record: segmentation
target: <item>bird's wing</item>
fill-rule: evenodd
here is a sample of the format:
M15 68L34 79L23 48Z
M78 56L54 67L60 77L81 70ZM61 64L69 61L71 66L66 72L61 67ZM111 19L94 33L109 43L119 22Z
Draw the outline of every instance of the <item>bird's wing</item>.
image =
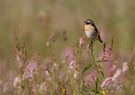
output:
M97 34L97 38L102 44L103 42L101 39L100 34L96 26L95 27L95 31L96 31L98 35Z
M97 27L94 25L95 29L95 31L99 34Z

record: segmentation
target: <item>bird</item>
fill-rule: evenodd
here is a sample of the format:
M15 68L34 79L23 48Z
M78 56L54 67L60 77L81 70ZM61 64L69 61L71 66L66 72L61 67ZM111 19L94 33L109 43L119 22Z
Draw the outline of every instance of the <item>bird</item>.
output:
M97 28L92 20L88 19L87 19L83 22L85 23L84 27L84 31L85 35L87 38L87 39L91 41L92 43L96 40L100 41L102 44L103 42L101 39L100 34Z

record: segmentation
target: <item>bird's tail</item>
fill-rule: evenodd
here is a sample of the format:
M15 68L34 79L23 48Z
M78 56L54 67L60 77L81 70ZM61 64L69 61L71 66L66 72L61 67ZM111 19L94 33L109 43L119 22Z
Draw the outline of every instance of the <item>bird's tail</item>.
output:
M98 35L98 39L102 44L103 42L101 39L100 35Z

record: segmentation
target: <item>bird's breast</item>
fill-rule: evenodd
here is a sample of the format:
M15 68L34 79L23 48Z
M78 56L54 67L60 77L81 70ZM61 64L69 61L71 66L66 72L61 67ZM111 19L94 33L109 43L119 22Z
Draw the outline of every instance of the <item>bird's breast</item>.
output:
M85 31L86 37L88 38L92 38L92 37L94 33L94 31Z
M97 32L95 31L95 27L90 25L85 25L84 29L85 31L85 33L87 38L92 38L93 39L97 36Z
M84 29L85 27L85 31L89 31L94 30L94 27L90 25L85 25Z

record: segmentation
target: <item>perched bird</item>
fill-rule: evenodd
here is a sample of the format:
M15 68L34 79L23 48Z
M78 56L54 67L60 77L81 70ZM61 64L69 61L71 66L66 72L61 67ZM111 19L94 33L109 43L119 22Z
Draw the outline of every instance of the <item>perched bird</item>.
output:
M89 19L87 19L87 20L83 22L85 23L84 30L85 34L88 39L92 42L96 39L100 41L102 44L103 42L101 39L100 34L93 21Z

